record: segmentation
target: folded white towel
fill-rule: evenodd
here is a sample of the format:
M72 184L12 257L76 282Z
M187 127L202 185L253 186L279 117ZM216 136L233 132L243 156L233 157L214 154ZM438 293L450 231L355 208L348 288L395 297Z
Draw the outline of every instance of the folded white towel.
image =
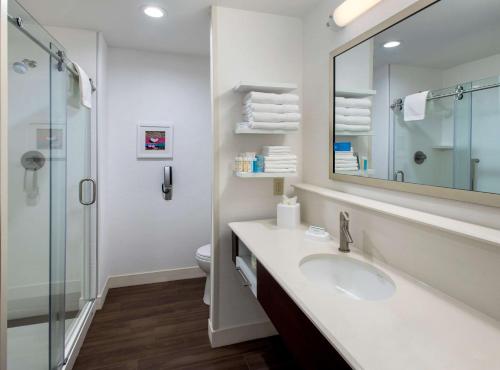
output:
M78 72L79 82L80 95L81 99L81 104L86 107L90 109L92 108L92 88L89 77L85 71L77 63L73 62L73 64Z
M371 118L367 116L349 116L337 115L336 113L335 118L335 122L336 124L355 125L369 125L371 122Z
M414 121L421 120L425 119L425 115L426 109L427 98L429 91L425 91L423 92L407 96L404 101L404 121Z
M335 151L336 158L337 157L345 157L349 158L351 157L355 157L353 152L351 151L347 152L341 151Z
M335 127L337 131L354 132L367 132L370 130L370 126L366 125L350 125L340 124L336 124Z
M273 169L264 169L264 172L267 173L295 173L296 171L296 169L277 169L271 168Z
M249 104L244 105L244 111L249 112L253 112L276 113L299 113L299 106L297 105L283 104L285 105L271 104L251 103L247 103Z
M266 162L275 161L292 160L296 160L297 158L297 156L292 154L287 155L265 156L264 158Z
M344 168L336 168L336 172L346 172L355 171L359 171L359 168L355 167L348 167Z
M278 122L276 123L283 122L300 122L301 118L300 113L275 113L253 112L248 113L244 113L243 115L246 121L251 122Z
M366 98L359 99L357 98L352 98L336 97L335 100L335 107L352 108L371 108L372 104L371 100Z
M348 168L355 167L357 170L358 166L355 164L340 164L336 163L335 166L337 168Z
M282 164L266 163L264 166L265 169L291 169L296 170L296 164Z
M245 104L253 103L266 104L277 104L281 105L290 104L297 104L299 101L299 96L294 94L277 94L271 93L253 92L249 92L245 98Z
M337 115L350 116L359 116L368 117L372 114L371 113L370 109L362 108L354 108L336 107L335 110L335 114Z
M354 158L344 159L336 158L335 161L335 163L344 164L354 163L358 163L356 158L352 157Z

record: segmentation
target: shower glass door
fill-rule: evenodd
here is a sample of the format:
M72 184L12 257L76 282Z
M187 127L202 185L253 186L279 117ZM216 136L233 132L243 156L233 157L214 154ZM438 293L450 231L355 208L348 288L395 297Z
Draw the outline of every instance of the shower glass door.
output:
M54 370L62 368L89 313L96 294L95 247L95 218L93 218L95 190L91 179L91 110L81 106L78 81L71 69L59 61L58 52L64 49L15 1L9 1L10 23L8 27L9 86L8 149L9 160L8 177L9 181L8 240L8 303L7 361L9 370Z

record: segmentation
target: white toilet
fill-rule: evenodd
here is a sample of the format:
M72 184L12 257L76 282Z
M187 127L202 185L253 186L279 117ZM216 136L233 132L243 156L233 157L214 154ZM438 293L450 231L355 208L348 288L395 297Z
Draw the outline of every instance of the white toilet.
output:
M211 257L211 245L209 244L201 247L197 250L195 257L199 266L207 275L203 300L205 304L210 305L211 302L210 297L210 283L211 285L210 279Z

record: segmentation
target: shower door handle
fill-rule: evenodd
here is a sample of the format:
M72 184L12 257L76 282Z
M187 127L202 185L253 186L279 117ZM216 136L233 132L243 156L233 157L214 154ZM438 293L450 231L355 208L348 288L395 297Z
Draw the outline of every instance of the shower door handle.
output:
M470 175L470 187L473 192L475 190L476 182L476 176L477 166L480 162L480 159L476 158L472 158L471 160Z
M82 205L88 206L94 204L96 200L96 184L94 180L90 179L82 179L79 183L79 200ZM92 185L92 197L90 201L91 202L85 202L83 199L83 186L86 182L90 182Z

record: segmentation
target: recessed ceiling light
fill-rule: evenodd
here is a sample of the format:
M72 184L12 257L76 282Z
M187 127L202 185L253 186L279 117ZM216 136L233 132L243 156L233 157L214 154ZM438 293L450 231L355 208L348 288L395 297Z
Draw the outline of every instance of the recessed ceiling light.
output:
M161 8L156 6L147 6L143 8L143 12L148 16L154 18L160 18L164 16L165 15L165 11Z
M385 48L392 48L397 47L402 43L398 41L388 41L390 42L386 42L383 46Z

